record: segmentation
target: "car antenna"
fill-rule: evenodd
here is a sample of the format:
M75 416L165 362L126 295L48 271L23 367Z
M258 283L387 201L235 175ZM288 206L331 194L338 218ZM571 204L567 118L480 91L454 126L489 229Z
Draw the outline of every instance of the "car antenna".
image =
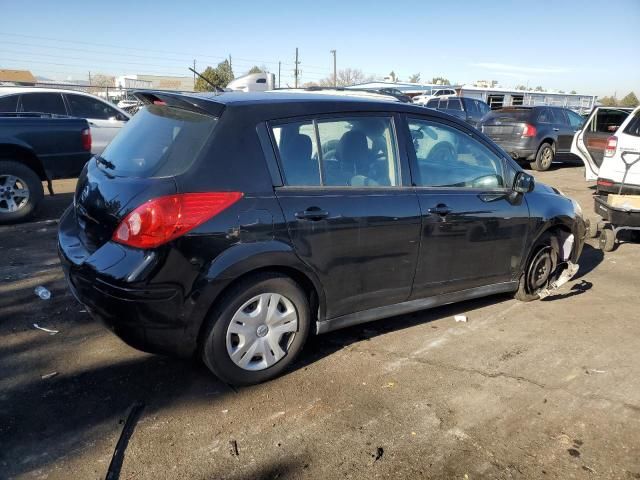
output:
M210 81L210 80L205 77L198 72L194 69L190 67L189 68L190 72L191 71L207 83L214 88L214 92L216 96L218 96L217 95L221 89Z

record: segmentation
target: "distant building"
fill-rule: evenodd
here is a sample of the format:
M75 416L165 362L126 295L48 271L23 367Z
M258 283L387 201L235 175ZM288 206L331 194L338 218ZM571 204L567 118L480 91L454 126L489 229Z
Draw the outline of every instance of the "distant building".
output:
M117 88L128 88L153 89L179 91L194 91L194 81L192 76L162 76L152 75L136 74L134 75L128 75L117 77L115 83Z
M30 71L26 70L18 70L0 69L0 82L4 82L22 86L32 86L36 84L37 80Z

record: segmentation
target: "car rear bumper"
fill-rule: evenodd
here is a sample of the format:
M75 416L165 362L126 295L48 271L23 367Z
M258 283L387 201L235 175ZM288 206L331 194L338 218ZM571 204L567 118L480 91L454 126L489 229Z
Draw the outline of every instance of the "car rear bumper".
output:
M197 346L197 339L200 323L190 315L193 309L192 302L185 299L183 286L166 282L159 282L150 275L145 275L144 281L126 281L118 274L119 270L133 272L132 265L144 265L146 258L150 258L149 252L137 251L109 242L93 253L86 251L77 237L70 235L67 227L74 222L72 213L69 209L61 218L58 239L58 252L68 285L78 301L86 306L92 317L102 322L126 343L143 351L188 357L194 354ZM150 270L156 269L157 265L150 265Z
M534 160L537 152L537 146L529 139L507 139L491 138L496 143L515 160L525 160L530 161Z
M597 193L600 194L610 194L608 193L616 194L620 193L624 195L640 195L640 186L636 185L626 185L622 186L622 191L620 192L621 183L612 181L607 179L603 179L599 178L597 185ZM606 184L600 183L604 181Z

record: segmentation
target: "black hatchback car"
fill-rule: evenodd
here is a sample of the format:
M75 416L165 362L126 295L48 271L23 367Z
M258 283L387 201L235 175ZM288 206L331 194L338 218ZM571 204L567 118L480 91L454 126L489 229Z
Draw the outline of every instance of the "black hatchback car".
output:
M519 107L500 108L491 112L483 118L478 127L488 136L518 161L530 164L532 169L544 171L550 168L554 160L566 160L573 156L570 153L573 136L581 127L584 122L584 118L569 109L551 106Z
M577 204L556 190L535 181L484 135L462 122L433 110L397 102L308 93L226 93L217 96L144 92L139 95L146 103L102 154L88 162L79 179L73 202L59 222L59 253L72 291L88 310L132 346L151 352L200 357L215 374L232 384L249 384L267 380L282 372L299 354L308 335L439 305L498 293L513 292L519 300L535 300L580 254L586 229Z

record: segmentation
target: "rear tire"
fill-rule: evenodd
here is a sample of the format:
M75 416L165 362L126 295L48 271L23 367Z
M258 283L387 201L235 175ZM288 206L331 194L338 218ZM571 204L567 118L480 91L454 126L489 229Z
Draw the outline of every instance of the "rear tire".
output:
M557 237L546 231L535 243L528 258L523 272L520 277L518 288L514 296L518 300L527 302L539 299L539 292L548 286L551 281L554 277L559 261L560 246Z
M201 347L201 356L207 367L219 378L228 384L239 385L250 385L260 383L277 377L296 359L305 344L310 328L310 310L308 298L303 290L289 277L274 273L264 273L248 278L231 288L213 310L206 325ZM293 319L281 324L278 320L296 316L296 325L292 324ZM272 312L273 322L268 319L268 312ZM272 305L274 298L277 303Z
M551 144L547 143L543 143L538 150L535 161L531 163L532 169L539 171L544 171L548 170L551 166L555 157L555 153L553 148Z
M44 195L44 190L39 176L29 167L19 162L10 160L4 160L0 162L0 224L24 221L31 217L35 212Z

